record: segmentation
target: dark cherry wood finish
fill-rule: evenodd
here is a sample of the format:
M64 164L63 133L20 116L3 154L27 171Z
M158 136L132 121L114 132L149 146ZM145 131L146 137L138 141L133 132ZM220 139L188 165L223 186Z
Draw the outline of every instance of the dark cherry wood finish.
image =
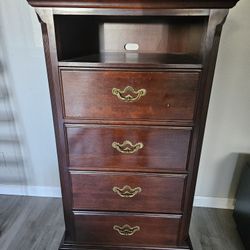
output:
M199 73L187 72L138 72L114 70L112 71L95 71L78 69L80 70L61 70L63 95L65 107L65 117L70 118L92 119L139 120L192 120L194 115L194 111L198 85ZM136 91L142 89L146 89L146 94L135 102L126 102L121 100L116 96L112 94L112 89L116 88L123 91L127 86L131 86ZM136 95L128 91L124 95L130 94L134 97L138 96Z
M113 1L79 0L71 1L63 0L27 0L35 8L42 26L57 145L66 229L65 236L59 249L146 249L157 250L191 249L188 233L197 174L209 100L222 27L230 8L236 4L238 0L207 0L203 1L193 0L126 0ZM122 90L127 86L131 86L136 90L144 88L148 93L133 103L124 102L112 94L112 88L118 88ZM131 154L123 154L112 146L113 141L121 143L129 139L132 144L143 143L143 147ZM140 187L138 193L130 198L120 197L112 188L116 186L121 189L127 185L132 189ZM122 227L127 224L131 227L138 226L135 233L131 235L120 235L114 226ZM139 50L133 53L123 50L126 42L136 42L139 46Z
M164 215L154 214L145 215L141 214L111 213L85 213L74 211L75 218L76 236L77 241L95 245L107 245L138 246L172 246L176 245L178 238L178 233L181 216L177 215ZM121 226L128 225L132 227L138 226L141 229L130 236L120 235L117 231L112 228L116 225Z
M150 16L129 16L131 17L108 15L104 16L82 15L73 15L67 14L66 16L58 15L54 15L55 25L55 30L57 37L57 48L59 61L68 62L102 62L106 64L118 62L131 63L140 63L145 64L150 62L163 64L173 62L184 64L196 64L201 62L200 58L202 43L206 30L207 16L195 16L191 17L183 16L176 17L166 16L154 16L153 20ZM123 46L130 42L136 42L138 45L137 51L129 51ZM73 47L68 45L74 43ZM84 36L87 32L88 36Z
M29 2L32 6L37 7L76 7L81 8L85 7L98 8L134 8L138 9L145 8L151 9L158 8L176 9L181 8L179 9L192 8L230 8L234 6L239 0L206 0L202 1L198 0L154 0L156 1L148 0L120 0L116 1L110 0L101 1L95 0L76 0L72 1L68 0L29 0Z
M72 184L73 202L73 209L90 210L103 210L104 207L107 211L123 211L144 212L171 213L182 213L183 192L185 187L186 175L144 174L112 173L94 172L88 173L75 171L71 173ZM133 189L138 188L142 189L137 194L136 191L129 193L131 194L136 194L132 197L122 197L123 192L119 193L113 191L114 186L122 190L126 185Z
M69 165L71 169L99 170L134 171L142 171L146 172L151 171L162 172L171 170L178 171L185 171L187 167L187 160L189 148L191 129L189 128L152 127L128 126L116 126L72 125L67 127L66 131L67 137ZM111 146L114 141L120 144L127 140L134 144L139 143L143 143L143 148L131 154L122 153Z

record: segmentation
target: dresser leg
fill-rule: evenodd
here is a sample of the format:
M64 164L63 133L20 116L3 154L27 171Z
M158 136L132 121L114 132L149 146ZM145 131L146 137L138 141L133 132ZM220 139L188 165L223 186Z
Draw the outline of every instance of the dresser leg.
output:
M144 246L138 247L116 246L112 245L106 246L88 245L70 241L67 237L67 233L65 232L63 236L59 247L58 250L193 250L192 242L191 241L189 236L187 240L185 245L185 242L183 246L182 246L176 247L178 246L168 247L142 247Z
M117 246L96 246L76 244L72 243L62 242L62 243L59 248L59 250L193 250L191 243L189 246L181 247L165 247L167 248L161 247L135 247Z
M187 241L188 249L193 250L193 248L192 243L190 238L189 236Z
M58 250L65 249L63 247L65 239L65 231L62 238L62 239L59 246Z

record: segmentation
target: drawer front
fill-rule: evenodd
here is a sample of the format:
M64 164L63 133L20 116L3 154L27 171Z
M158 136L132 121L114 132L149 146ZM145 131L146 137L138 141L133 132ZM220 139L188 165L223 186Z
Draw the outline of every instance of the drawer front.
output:
M86 173L72 172L71 176L72 182L73 204L73 209L94 210L117 211L123 211L169 213L182 213L182 201L186 175L167 175L163 174L159 175L153 174L144 175L146 174L110 173Z
M76 238L77 242L82 242L86 244L108 244L117 245L150 246L172 246L177 244L177 238L181 216L175 215L170 216L166 215L147 215L147 216L135 214L103 213L93 213L75 212L74 217L75 218Z
M176 72L136 72L114 71L62 70L61 73L65 115L67 118L90 119L134 120L193 120L199 73Z
M70 168L88 170L99 169L106 170L110 169L119 171L123 170L127 171L129 170L148 171L185 170L186 168L191 129L187 128L150 127L108 126L72 125L72 127L67 127L68 151Z

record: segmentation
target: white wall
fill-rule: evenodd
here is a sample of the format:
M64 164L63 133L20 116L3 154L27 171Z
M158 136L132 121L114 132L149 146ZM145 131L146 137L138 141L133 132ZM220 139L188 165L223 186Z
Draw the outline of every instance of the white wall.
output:
M1 63L4 67L0 73L5 79L0 78L11 94L9 100L9 105L14 113L16 132L19 138L23 164L19 167L22 171L19 177L26 185L25 193L30 194L44 195L49 194L54 195L58 194L59 180L50 102L42 44L40 27L33 10L28 5L25 0L0 0L0 49ZM236 8L232 9L224 26L212 93L201 160L196 193L198 202L206 202L211 206L211 199L205 197L212 197L223 198L213 201L219 201L218 206L223 206L220 201L227 203L225 199L234 197L236 181L234 179L235 165L239 152L250 153L250 118L249 114L250 100L250 17L248 13L250 9L250 2L246 0L241 0ZM9 183L4 182L5 185L0 185L0 193L15 193L17 188L10 179Z
M250 1L246 0L241 0L236 7L231 10L223 29L213 86L203 146L196 191L196 196L203 196L225 198L234 198L238 175L233 174L238 171L235 168L239 153L250 153L250 17L249 13L250 9Z
M0 192L14 192L18 191L17 182L26 186L19 189L26 193L36 194L40 190L36 187L45 187L53 192L59 190L59 180L56 153L54 134L52 123L52 118L44 56L42 43L41 28L33 9L29 6L25 0L0 0L0 47L2 52L0 60L1 64L1 86L5 86L9 93L9 99L4 101L12 111L15 120L12 124L8 123L0 123L2 126L15 126L18 137L23 163L15 167L15 170L21 170L19 176L15 176L15 180L9 178L9 174L13 171L11 166L5 166L5 171L1 173L0 183L5 184L0 186ZM6 149L2 148L2 154L7 155Z

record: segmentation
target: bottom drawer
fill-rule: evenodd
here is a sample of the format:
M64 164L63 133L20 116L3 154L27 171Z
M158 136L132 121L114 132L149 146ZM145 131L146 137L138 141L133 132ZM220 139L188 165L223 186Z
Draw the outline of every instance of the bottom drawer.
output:
M151 214L149 215L121 213L85 212L74 212L76 241L91 245L106 244L121 246L127 246L131 245L136 246L173 246L177 244L178 234L181 217L181 215L165 215Z

